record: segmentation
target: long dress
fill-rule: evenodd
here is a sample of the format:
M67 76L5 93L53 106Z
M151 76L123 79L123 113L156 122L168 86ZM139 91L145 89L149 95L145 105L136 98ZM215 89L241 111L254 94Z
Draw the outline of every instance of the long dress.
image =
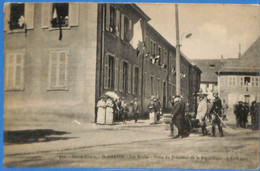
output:
M196 120L197 118L200 122L200 123L204 122L202 121L205 116L207 112L207 103L206 99L202 99L204 100L200 101L198 106Z
M110 99L108 99L106 103L106 114L105 123L108 124L113 124L113 107L114 105L112 100Z
M105 106L106 108L106 102L102 99L98 101L97 106L98 109L97 114L97 123L100 124L105 124L106 111Z
M157 122L156 111L154 102L153 101L151 102L150 103L148 107L149 107L149 114L150 124L153 124Z

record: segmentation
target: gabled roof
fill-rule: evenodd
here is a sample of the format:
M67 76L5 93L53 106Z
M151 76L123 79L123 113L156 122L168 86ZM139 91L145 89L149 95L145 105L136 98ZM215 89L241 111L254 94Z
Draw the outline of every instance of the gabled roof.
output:
M260 65L260 37L258 37L256 41L251 45L241 57L241 58L232 59L228 59L225 63L225 65L219 70L220 74L222 72L230 72L235 73L233 72L240 73L246 73L246 72L250 73L254 72L259 73Z
M216 83L218 80L217 81L217 76L216 72L223 66L224 62L223 60L219 59L196 59L191 61L198 66L201 70L202 71L201 78L201 82L212 82Z

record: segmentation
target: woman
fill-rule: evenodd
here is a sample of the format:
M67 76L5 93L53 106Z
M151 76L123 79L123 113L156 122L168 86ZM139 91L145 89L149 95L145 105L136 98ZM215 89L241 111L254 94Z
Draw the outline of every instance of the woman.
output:
M106 102L106 114L105 123L108 124L113 124L113 109L114 105L113 101L109 96Z
M97 124L105 124L106 110L106 104L105 100L103 96L101 96L100 99L97 104L98 111L97 112Z
M196 119L198 119L202 129L202 133L204 137L206 134L207 136L208 132L206 128L205 118L207 113L207 101L206 94L200 94L199 99L200 101L198 106Z
M155 104L156 98L155 100L152 96L150 99L151 100L148 107L149 109L149 114L150 124L156 124L157 122L156 112L156 108Z

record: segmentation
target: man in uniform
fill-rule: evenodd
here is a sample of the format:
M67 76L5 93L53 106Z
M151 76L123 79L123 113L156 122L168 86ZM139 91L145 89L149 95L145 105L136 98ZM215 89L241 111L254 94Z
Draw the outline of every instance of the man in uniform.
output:
M170 124L171 132L171 136L173 136L174 129L173 125L175 125L178 129L178 135L173 138L183 137L183 122L184 118L183 113L185 113L185 109L183 112L183 106L182 102L180 98L180 96L175 96L173 109L172 110L172 119Z
M220 136L223 137L224 135L223 136L223 131L221 125L221 120L220 122L221 114L222 104L221 100L218 96L218 93L214 92L216 93L213 93L213 95L215 98L213 102L213 103L212 107L210 111L211 115L213 112L212 123L212 136L215 136L215 126L217 125L219 130Z

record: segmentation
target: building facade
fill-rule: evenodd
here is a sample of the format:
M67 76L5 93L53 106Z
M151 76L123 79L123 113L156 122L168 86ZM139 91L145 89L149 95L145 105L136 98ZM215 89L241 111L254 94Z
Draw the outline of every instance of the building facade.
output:
M175 94L175 47L169 43L154 29L147 23L150 19L136 4L108 4L86 3L12 3L4 5L4 81L4 107L5 129L10 129L15 125L22 125L29 120L35 120L29 124L36 126L39 122L41 126L46 122L56 124L57 120L64 118L76 119L85 122L95 122L96 104L99 97L108 91L114 91L121 97L125 97L128 104L136 97L142 105L143 113L145 113L151 95L159 96L164 109L170 108L170 97ZM199 79L201 71L189 62L187 58L181 55L182 91L184 98L193 102L192 93L198 89ZM144 43L140 52L133 47L132 42L134 31L134 25L141 21Z
M260 69L259 65L260 53L260 38L258 38L246 51L240 58L231 61L227 61L223 67L217 72L218 76L219 88L219 92L221 99L226 101L231 107L239 101L245 102L250 104L254 101L260 102Z

